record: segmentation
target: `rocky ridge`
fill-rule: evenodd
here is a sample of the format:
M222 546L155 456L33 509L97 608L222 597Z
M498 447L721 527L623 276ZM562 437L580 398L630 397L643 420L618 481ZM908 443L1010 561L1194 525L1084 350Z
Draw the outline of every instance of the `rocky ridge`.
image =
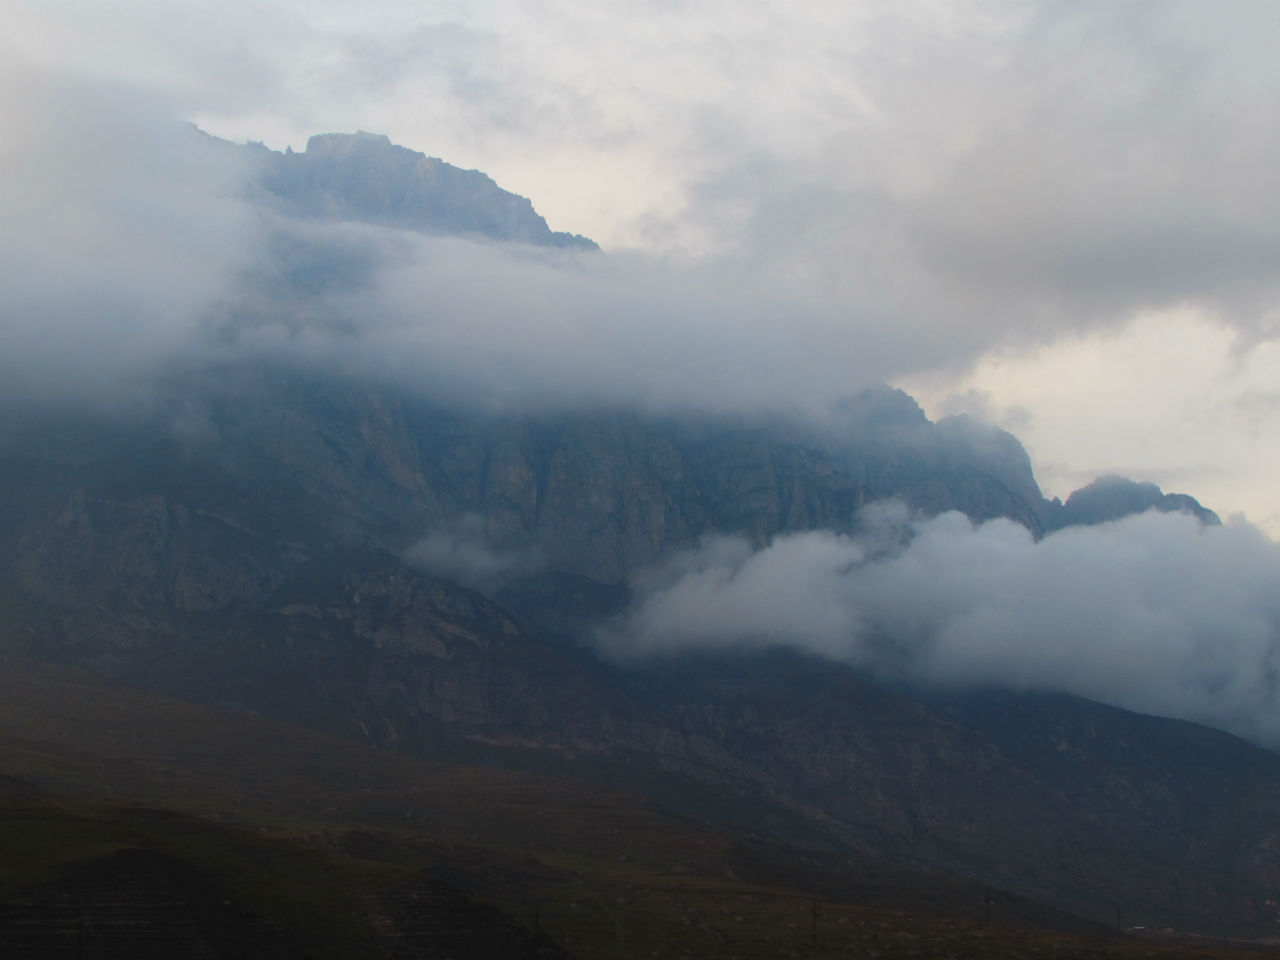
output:
M1165 493L1156 485L1149 482L1139 483L1124 477L1109 475L1100 478L1071 494L1058 512L1058 520L1061 525L1092 525L1151 510L1163 512L1184 512L1194 515L1203 523L1214 525L1220 524L1220 519L1214 512L1205 508L1194 498L1185 494Z
M273 152L260 145L248 148L257 173L256 184L280 209L294 216L333 221L355 221L433 234L447 234L587 251L598 250L596 243L579 235L552 231L527 198L502 190L490 177L476 170L464 170L438 159L394 144L384 135L359 132L352 134L324 134L311 137L304 152Z

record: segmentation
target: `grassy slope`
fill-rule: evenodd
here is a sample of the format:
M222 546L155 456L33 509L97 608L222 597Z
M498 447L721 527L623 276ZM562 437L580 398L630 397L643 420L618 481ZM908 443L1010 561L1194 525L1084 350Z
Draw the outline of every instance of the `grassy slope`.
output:
M853 868L836 871L784 851L766 850L666 815L636 800L572 781L413 761L281 724L110 688L55 667L7 664L0 676L0 772L49 792L45 797L0 782L0 902L16 902L76 865L124 849L148 849L194 866L232 901L273 922L300 956L374 956L388 948L368 942L371 906L426 876L436 877L541 929L580 957L823 957L875 951L881 956L1209 955L1211 949L981 923L981 893L931 880ZM1026 919L1026 906L1003 896L993 906L994 919Z

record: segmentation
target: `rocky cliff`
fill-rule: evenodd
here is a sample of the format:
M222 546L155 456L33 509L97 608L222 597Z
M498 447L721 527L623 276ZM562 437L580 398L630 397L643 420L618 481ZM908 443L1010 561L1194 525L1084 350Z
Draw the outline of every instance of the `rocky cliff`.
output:
M1008 434L966 421L929 422L910 398L895 392L860 399L834 427L700 418L656 420L622 412L493 417L436 407L389 387L249 366L170 386L142 419L35 419L13 428L3 450L11 490L10 522L25 530L10 557L16 580L35 595L70 588L92 591L88 578L116 585L135 575L122 558L171 564L166 597L182 604L221 604L258 595L254 579L288 567L280 544L318 544L367 538L398 554L432 532L472 518L472 533L486 550L532 552L540 569L613 584L708 533L742 534L761 545L778 533L816 529L848 530L859 507L892 497L927 515L957 509L977 521L1004 516L1021 522L1038 535L1065 522L1092 522L1074 498L1059 510L1040 495L1023 447ZM224 551L260 559L228 561L240 572L197 568ZM870 411L888 395L905 419L875 419ZM203 425L194 437L173 427L174 408ZM1210 515L1189 498L1161 500ZM1106 520L1127 512L1123 505L1098 516Z
M1151 510L1163 512L1185 512L1194 515L1203 523L1215 525L1221 522L1216 513L1203 507L1196 499L1185 494L1165 493L1157 485L1147 482L1139 483L1123 477L1110 475L1100 478L1071 494L1061 508L1054 511L1054 522L1059 526L1096 524Z
M311 137L304 152L272 152L260 146L252 148L258 187L284 211L292 215L334 221L356 221L428 233L480 237L486 239L585 250L598 250L596 243L579 235L552 231L527 198L503 190L488 176L476 170L463 170L441 160L391 143L387 136L360 132L353 134L324 134Z

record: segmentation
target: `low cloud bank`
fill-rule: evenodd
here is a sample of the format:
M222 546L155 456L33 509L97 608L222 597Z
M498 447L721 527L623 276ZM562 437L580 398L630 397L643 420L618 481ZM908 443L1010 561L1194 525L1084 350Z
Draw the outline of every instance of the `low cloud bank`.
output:
M918 521L896 505L880 505L863 512L860 533L850 536L820 531L782 536L758 551L739 539L711 539L637 581L637 600L625 616L600 631L599 642L606 653L623 659L686 650L782 644L871 670L891 679L938 685L986 685L1063 691L1133 710L1203 722L1273 746L1280 744L1280 546L1246 523L1204 528L1190 515L1150 513L1095 527L1068 528L1036 541L1017 523L997 519L977 526L956 512Z
M926 371L957 371L993 349L1039 345L1172 309L1194 309L1252 342L1274 341L1280 297L1277 166L1279 65L1268 43L1280 21L1276 4L1235 4L1230 13L1185 0L1153 5L976 0L950 12L899 4L786 10L785 15L722 16L674 5L664 29L619 29L619 14L553 0L554 16L475 4L438 22L411 5L380 18L345 17L323 30L297 11L268 17L201 4L146 4L148 15L128 19L81 5L31 4L8 13L0 91L0 400L125 390L155 366L260 351L384 375L471 406L599 404L740 411L790 407L819 408L866 385ZM283 225L230 188L245 175L234 151L199 152L171 118L203 117L268 138L309 123L388 130L397 141L465 163L530 172L523 182L660 249L707 251L701 261L611 254L588 261L337 225ZM588 224L551 217L558 228L590 231Z
M960 330L944 339L937 324L905 325L888 305L851 305L806 282L743 260L678 261L634 254L592 255L417 234L365 224L294 219L251 199L255 154L201 134L170 118L172 105L138 88L47 71L15 60L0 68L0 117L8 134L0 152L0 403L120 402L144 392L149 377L199 366L266 359L349 375L377 378L456 405L489 409L561 409L600 405L663 410L823 410L834 399L942 356L949 347L972 352L985 337Z
M0 82L32 98L0 97L0 118L10 135L0 152L0 403L117 403L144 393L150 378L196 367L265 359L344 375L375 378L457 406L495 411L613 407L653 410L824 412L836 399L918 367L981 349L987 335L933 316L908 325L891 303L851 303L812 283L753 261L712 258L697 262L633 254L595 255L421 234L360 223L295 219L252 199L253 154L166 119L165 104L124 89L11 65L0 71Z
M258 258L255 216L235 195L247 172L234 154L210 152L187 126L167 119L167 103L136 89L45 72L11 59L0 66L0 119L6 134L0 148L0 402L81 399L97 402L119 393L174 358L198 348L202 324L244 270Z
M743 243L697 260L622 252L595 256L416 234L364 224L296 220L248 199L254 153L200 135L172 120L177 107L152 91L35 68L15 60L0 68L0 118L8 135L0 151L0 401L107 399L136 392L152 372L263 358L391 382L456 405L493 410L622 407L666 411L821 413L861 388L925 370L956 368L1009 340L1052 339L1075 322L1063 318L1103 314L1120 323L1143 298L1135 294L1102 308L992 280L965 260L958 268L940 251L972 249L971 224L957 213L941 227L904 200L873 190L814 185L778 195L774 220L761 211L740 231ZM985 269L1003 265L1005 245L1024 250L1022 238L986 237Z
M484 591L495 589L507 581L532 572L542 565L534 549L510 549L495 545L485 533L483 517L469 513L454 523L434 530L407 551L405 557L407 563L428 573L473 589Z

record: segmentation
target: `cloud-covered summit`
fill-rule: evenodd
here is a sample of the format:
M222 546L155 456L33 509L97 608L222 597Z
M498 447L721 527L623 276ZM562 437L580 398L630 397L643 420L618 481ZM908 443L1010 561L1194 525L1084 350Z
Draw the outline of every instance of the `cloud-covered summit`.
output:
M1269 487L1245 475L1259 462L1274 474L1277 348L1278 69L1269 39L1280 29L1280 8L1266 0L862 0L833 4L577 5L559 0L528 9L478 0L465 6L387 1L373 10L325 0L313 10L271 1L233 5L136 0L134 16L92 5L11 2L6 9L6 156L28 152L23 167L54 172L71 156L105 158L134 135L100 96L97 113L121 142L44 158L8 108L39 101L42 78L118 92L164 117L194 121L218 135L299 149L319 130L380 130L394 142L476 169L532 200L558 229L580 230L612 249L644 249L664 269L621 268L630 298L691 285L709 301L666 326L652 314L679 312L678 303L657 303L640 318L668 341L722 309L719 334L691 338L687 352L734 348L722 363L762 382L774 375L811 407L842 393L835 388L837 366L856 384L885 380L906 385L936 416L974 363L1000 360L1015 376L985 377L992 414L1055 466L1062 495L1080 480L1104 471L1154 476L1167 486L1214 488L1213 500L1280 524ZM656 380L628 386L611 353L651 357L617 333L568 324L573 332L602 340L604 380L665 403L673 390ZM766 406L786 397L781 383L766 400L723 381L698 399L721 407ZM5 167L5 183L44 197L41 178ZM705 269L672 273L664 266L692 255ZM1109 445L1094 421L1102 414L1118 436ZM250 236L232 246L262 261ZM906 376L937 378L936 393ZM602 316L617 312L607 299L595 303Z
M12 400L100 400L138 392L155 372L259 357L393 382L453 405L494 410L608 408L756 413L776 410L824 417L838 399L964 348L940 318L925 314L906 324L897 312L835 298L787 266L729 257L691 261L628 253L584 256L580 243L553 235L529 205L480 174L461 171L371 136L323 137L306 153L274 154L261 148L235 148L165 119L163 104L134 100L134 91L46 73L20 62L8 64L9 84L27 89L26 98L5 100L7 140L0 200L5 261L1 310L3 392ZM545 244L479 242L491 237L538 239ZM458 227L465 237L436 233Z

